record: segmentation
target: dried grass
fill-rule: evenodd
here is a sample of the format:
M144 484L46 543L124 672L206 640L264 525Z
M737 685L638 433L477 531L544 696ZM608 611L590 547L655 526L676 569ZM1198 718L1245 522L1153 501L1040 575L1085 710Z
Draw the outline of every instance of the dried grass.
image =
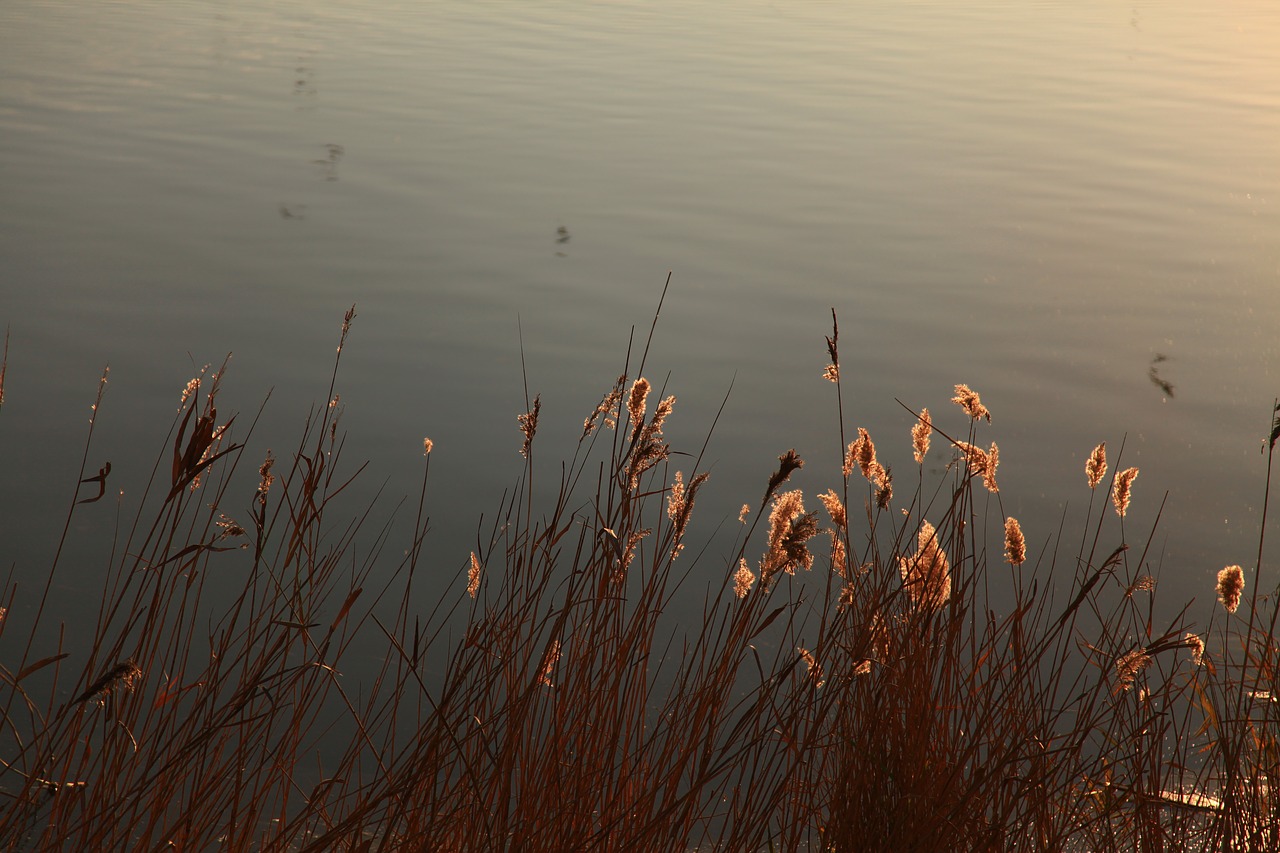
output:
M1216 591L1232 618L1196 628L1187 608L1161 624L1146 547L1090 503L1078 551L1052 539L1030 563L1020 523L998 510L994 451L959 442L967 464L920 482L903 512L866 497L864 524L848 511L847 477L856 466L880 490L871 438L862 430L820 498L830 518L831 572L811 572L818 523L799 490L778 490L804 462L791 450L761 476L760 512L742 511L732 552L676 559L697 528L693 497L707 478L696 455L689 475L668 471L662 430L675 398L664 398L647 421L648 381L620 378L587 420L553 497L533 508L538 397L521 417L523 473L427 615L412 605L423 568L430 441L424 443L423 495L408 547L354 551L369 513L343 509L340 498L354 474L340 463L339 406L319 406L293 451L236 474L253 434L216 416L220 371L188 387L157 467L157 479L105 571L100 613L87 646L59 639L52 588L60 556L36 605L16 608L17 589L0 602L0 636L6 635L0 739L0 848L18 850L218 849L288 851L832 850L883 851L1271 850L1280 845L1280 660L1274 600L1245 592L1239 565L1220 572ZM936 425L924 410L914 418L912 452L921 463ZM955 387L970 435L986 407L963 385ZM700 619L690 626L673 615L708 579ZM1136 468L1117 474L1112 498L1123 517ZM1091 490L1107 471L1102 443L1085 468ZM74 484L91 497L111 474L105 469ZM837 334L831 336L827 377L839 385ZM99 508L75 494L66 521ZM745 556L763 545L758 578ZM596 431L626 418L627 430ZM340 355L354 310L343 319ZM379 554L404 551L389 567Z

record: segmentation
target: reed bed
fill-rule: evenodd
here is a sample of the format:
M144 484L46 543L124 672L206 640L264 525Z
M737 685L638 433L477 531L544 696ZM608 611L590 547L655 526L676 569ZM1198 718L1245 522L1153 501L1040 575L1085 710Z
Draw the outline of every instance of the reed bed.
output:
M371 512L344 506L344 491L362 469L344 466L336 377L289 455L254 451L254 424L218 415L221 370L189 383L138 510L110 551L96 622L84 632L63 632L51 583L64 568L60 548L41 590L6 583L0 627L0 848L11 850L481 851L654 850L972 851L1269 850L1280 848L1280 720L1275 597L1262 595L1263 530L1254 566L1222 569L1213 616L1198 627L1188 608L1158 622L1148 543L1125 522L1142 496L1139 473L1101 441L1071 490L1090 503L1080 531L1030 531L1004 512L999 483L998 419L966 384L930 409L905 407L902 435L876 437L844 420L833 426L844 458L823 493L806 495L789 483L804 461L790 450L760 467L760 493L746 498L735 543L724 553L686 552L707 475L696 447L677 466L662 431L677 402L644 379L647 343L584 420L573 456L549 466L539 458L540 399L531 398L515 424L524 467L468 554L433 555L427 531L431 439L424 440L422 492L410 541L389 543L391 527L371 530ZM108 490L109 467L91 470L92 421L63 539ZM841 400L840 337L833 312L825 376ZM694 624L674 617L692 598L703 603ZM442 596L439 564L457 567ZM339 359L355 315L343 318Z

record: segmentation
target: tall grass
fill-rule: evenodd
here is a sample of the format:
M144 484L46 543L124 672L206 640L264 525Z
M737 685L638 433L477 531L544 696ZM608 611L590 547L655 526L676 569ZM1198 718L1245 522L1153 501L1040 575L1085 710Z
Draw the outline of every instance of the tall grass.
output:
M1280 846L1276 601L1259 594L1264 536L1253 571L1224 574L1221 605L1199 631L1186 609L1159 623L1145 538L1124 526L1137 475L1100 445L1072 490L1090 497L1081 531L1026 531L1005 513L998 481L998 420L969 387L912 414L915 428L875 444L866 430L834 424L845 461L823 494L805 496L787 482L804 461L789 450L760 470L760 493L747 499L735 544L722 554L685 551L706 474L697 451L676 471L662 430L676 403L643 378L646 350L612 385L584 423L572 457L547 466L539 456L539 398L519 417L525 466L479 538L431 612L418 612L426 578L429 439L414 530L403 547L339 500L360 469L344 466L335 378L290 455L253 452L254 424L219 416L220 372L193 378L156 462L149 488L104 568L100 610L87 636L63 633L52 584L61 571L61 546L42 590L6 585L0 668L0 848L20 850L1028 850L1271 850ZM108 489L109 468L89 468L92 422L63 540ZM833 322L826 376L841 399L839 333ZM702 602L700 619L681 622L691 600ZM355 315L344 317L339 357ZM876 455L901 460L896 476Z

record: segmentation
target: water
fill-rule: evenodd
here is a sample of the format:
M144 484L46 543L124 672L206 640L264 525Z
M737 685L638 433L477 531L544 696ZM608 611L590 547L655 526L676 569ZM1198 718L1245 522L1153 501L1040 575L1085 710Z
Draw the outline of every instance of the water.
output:
M832 385L821 380L831 307L840 314L848 430L867 426L906 494L914 477L903 401L960 430L963 416L947 402L955 382L972 384L995 415L983 438L1000 443L1003 508L1023 521L1035 558L1065 513L1073 532L1087 502L1083 460L1099 440L1141 469L1128 529L1149 530L1165 492L1169 495L1151 550L1169 604L1194 595L1208 603L1217 569L1255 561L1264 468L1259 449L1280 387L1275 329L1280 316L1280 11L1274 4L952 3L837 4L280 2L56 4L11 0L0 7L0 312L11 333L0 437L0 543L24 584L43 578L76 475L87 417L103 364L112 368L89 470L109 459L126 501L140 492L187 378L233 351L224 404L249 412L274 388L252 455L291 447L308 406L324 402L340 317L353 302L359 311L339 375L350 459L372 463L352 508L385 483L384 511L417 488L423 435L433 437L431 569L446 578L466 561L478 519L518 475L522 348L530 392L541 392L548 461L620 372L633 325L642 343L668 271L673 273L647 370L680 399L668 433L676 448L696 452L727 389L734 388L708 453L713 477L698 504L704 534L758 496L779 452L793 446L811 463L796 481L810 491L834 485L840 451ZM59 600L69 619L93 604L114 508L81 513Z

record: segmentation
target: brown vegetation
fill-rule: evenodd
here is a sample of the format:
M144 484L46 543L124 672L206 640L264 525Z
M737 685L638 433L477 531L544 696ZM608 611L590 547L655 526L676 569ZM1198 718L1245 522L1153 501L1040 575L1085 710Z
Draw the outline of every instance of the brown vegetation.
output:
M820 499L832 524L824 530L798 489L778 490L804 462L791 450L761 474L760 512L743 511L732 551L696 562L681 551L697 521L693 498L707 478L696 455L687 475L669 470L662 426L675 404L668 396L648 415L643 359L591 412L552 501L534 507L539 398L518 418L524 472L474 551L455 555L456 574L434 613L416 613L414 588L444 580L424 577L426 479L434 446L424 442L424 495L404 560L387 567L353 548L365 516L334 517L345 486L336 404L317 410L292 454L267 459L244 487L236 473L251 440L218 416L219 374L199 376L187 389L149 496L104 576L101 608L89 645L48 644L55 609L48 588L17 618L12 584L0 620L7 657L0 661L0 848L21 850L548 851L824 850L841 851L1270 850L1280 846L1280 720L1275 602L1244 596L1243 569L1224 568L1216 589L1226 609L1197 631L1186 614L1157 625L1144 542L1129 542L1092 491L1082 544L1073 548L1006 515L995 487L996 448L975 443L991 414L968 386L957 385L956 439L921 409L880 452L925 461L932 432L948 442L954 461L940 477L921 471L915 494L895 501L866 430L847 448ZM701 620L683 625L664 614L705 585ZM1130 510L1133 467L1113 478L1111 495L1121 516ZM832 331L826 376L840 389L838 331ZM1085 469L1092 490L1107 470L1101 443ZM349 664L353 648L382 649ZM73 500L68 518L93 509Z

